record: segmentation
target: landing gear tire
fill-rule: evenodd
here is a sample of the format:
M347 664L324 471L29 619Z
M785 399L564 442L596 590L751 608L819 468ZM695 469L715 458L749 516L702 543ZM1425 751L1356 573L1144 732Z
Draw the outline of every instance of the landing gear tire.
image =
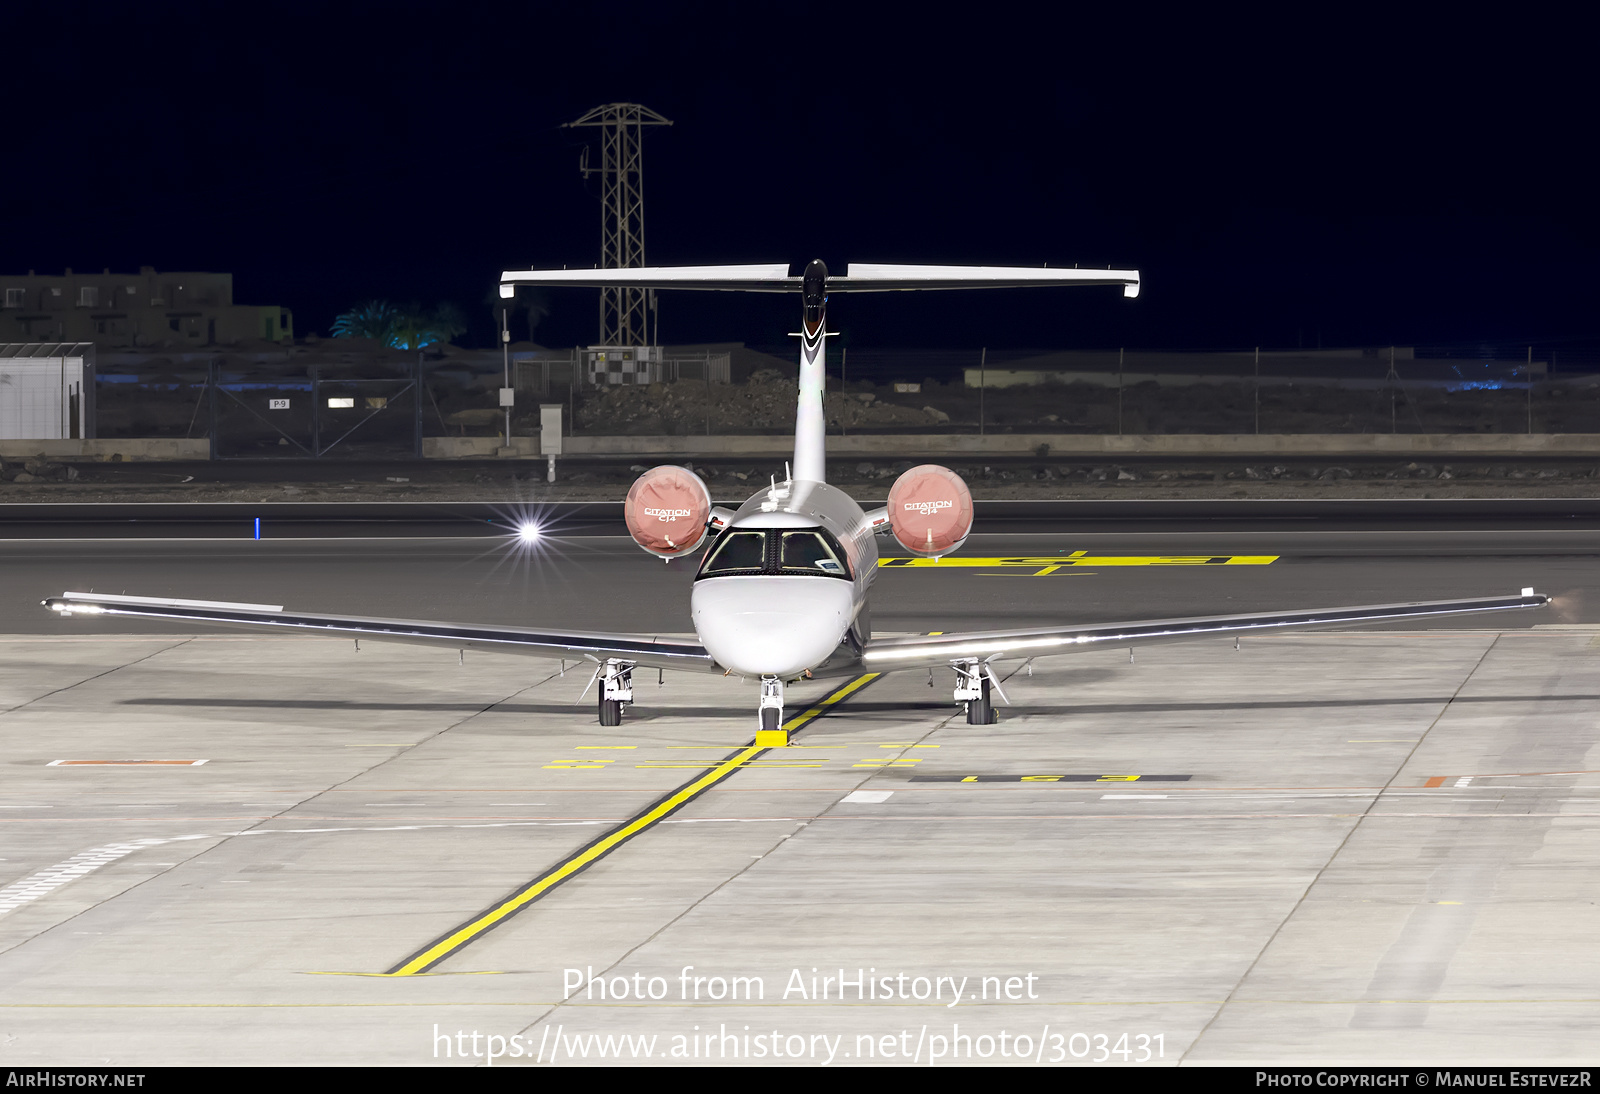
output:
M765 731L774 731L780 728L781 711L776 708L767 707L760 710L760 730Z
M992 705L991 684L986 674L980 683L981 694L980 698L967 701L966 706L967 723L971 725L989 725L998 723L998 717Z
M601 726L619 726L622 721L622 702L618 700L607 700L602 695L598 703L598 721Z

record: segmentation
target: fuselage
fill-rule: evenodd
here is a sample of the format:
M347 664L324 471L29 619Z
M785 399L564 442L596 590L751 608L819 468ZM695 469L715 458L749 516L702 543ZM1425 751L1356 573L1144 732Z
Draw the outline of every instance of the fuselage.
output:
M784 679L843 670L856 663L871 630L866 595L877 571L878 555L875 535L863 510L848 494L821 481L797 480L776 484L748 498L708 550L691 593L691 612L699 640L720 665L741 676L776 676Z

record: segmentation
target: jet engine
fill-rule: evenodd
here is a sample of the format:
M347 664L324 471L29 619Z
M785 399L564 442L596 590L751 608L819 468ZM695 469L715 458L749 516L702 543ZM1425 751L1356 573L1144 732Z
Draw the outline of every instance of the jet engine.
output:
M962 545L970 532L973 521L973 505L969 490L959 475L947 468L936 465L921 465L907 470L896 480L889 493L887 509L892 532L899 544L913 554L924 557L938 557L952 552Z
M624 507L625 521L632 537L645 551L665 559L691 555L703 544L712 508L709 492L700 477L682 466L665 465L653 468L640 475L629 490Z

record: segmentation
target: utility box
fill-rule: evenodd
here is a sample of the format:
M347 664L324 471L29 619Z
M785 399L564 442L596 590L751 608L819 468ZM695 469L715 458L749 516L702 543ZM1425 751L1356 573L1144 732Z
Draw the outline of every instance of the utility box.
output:
M559 404L540 404L540 454L546 456L558 456L562 454L562 420L563 406Z
M0 343L0 440L46 440L91 439L95 437L95 347L93 343Z

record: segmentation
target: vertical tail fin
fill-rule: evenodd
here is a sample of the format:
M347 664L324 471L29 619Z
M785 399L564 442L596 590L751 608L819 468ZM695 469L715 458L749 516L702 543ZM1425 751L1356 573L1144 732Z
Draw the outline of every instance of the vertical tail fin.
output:
M802 481L825 482L825 420L824 407L827 280L827 266L820 260L813 260L806 268L802 281L804 300L804 320L800 334L801 346L793 476Z

